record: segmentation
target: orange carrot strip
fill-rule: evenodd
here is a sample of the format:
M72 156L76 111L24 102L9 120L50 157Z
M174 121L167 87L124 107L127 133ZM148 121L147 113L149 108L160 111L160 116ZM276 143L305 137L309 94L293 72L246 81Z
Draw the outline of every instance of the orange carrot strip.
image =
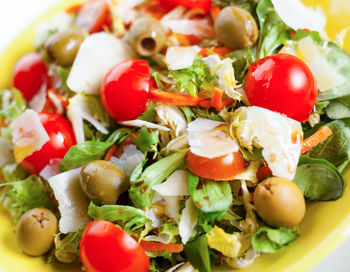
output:
M222 101L223 107L226 107L234 103L236 101L234 99L230 98L224 98Z
M201 106L199 107L203 108L207 109L211 107L211 100L209 97L208 99L204 99L199 101L198 106Z
M230 50L232 49L221 47L223 48L209 48L205 47L201 49L198 54L199 55L203 57L207 57L211 52L217 54L221 56L224 56L229 53L233 51L234 50Z
M117 149L117 147L113 144L109 149L105 156L104 160L107 161L109 161Z
M147 251L160 252L164 251L168 253L179 253L183 251L183 245L181 244L166 244L158 242L154 242L142 240L140 242L140 246L145 250Z
M210 10L210 14L213 21L215 21L219 14L220 14L221 10L222 9L218 6L214 5L212 5Z
M272 174L272 172L268 166L267 165L263 165L265 166L260 167L257 172L256 175L258 180L260 181L266 178Z
M82 3L78 4L76 4L72 6L70 6L70 7L66 9L66 12L70 14L75 13L76 13L81 9L82 5Z
M159 90L160 89L149 90L149 98L158 101L165 102L171 104L185 106L197 106L202 98L197 98L190 95L186 95L168 92Z
M223 107L222 99L223 93L223 91L217 88L216 89L215 87L214 92L211 99L211 106L217 109L222 109Z
M175 34L180 44L180 45L185 46L189 46L199 44L203 39L198 36L194 35L186 35L178 33Z
M308 151L319 144L325 140L333 134L332 130L326 126L324 126L321 128L315 133L311 136L305 139L302 144L301 153L302 154L306 153Z

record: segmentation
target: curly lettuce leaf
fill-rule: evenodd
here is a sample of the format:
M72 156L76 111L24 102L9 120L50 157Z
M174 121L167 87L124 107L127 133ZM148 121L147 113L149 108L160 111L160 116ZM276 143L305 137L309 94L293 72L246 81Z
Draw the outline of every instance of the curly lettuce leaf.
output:
M136 230L144 226L147 221L144 211L130 206L118 205L108 205L98 206L91 202L89 207L88 214L95 220L104 220L112 222L117 222L122 224L124 230L128 232Z
M210 261L210 257L209 252L208 243L206 235L202 235L193 241L188 243L184 246L184 251L186 256L188 260L192 265L195 268L202 272L210 272L211 270Z
M0 92L0 117L4 117L7 122L9 122L13 120L25 111L26 107L26 102L21 93L19 90L13 88L10 92L10 90L5 90ZM3 121L0 121L0 125L1 123Z
M5 206L11 211L14 216L15 221L18 221L21 216L26 212L31 209L40 207L45 208L52 209L52 204L48 196L48 190L45 186L41 179L37 176L32 175L27 178L23 180L0 184L0 188L6 186L10 187L7 191L5 196L7 200Z

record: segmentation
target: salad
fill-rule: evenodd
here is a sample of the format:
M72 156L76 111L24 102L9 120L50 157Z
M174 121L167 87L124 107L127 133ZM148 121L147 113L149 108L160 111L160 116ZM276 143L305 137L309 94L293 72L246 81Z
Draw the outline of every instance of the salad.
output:
M13 214L18 245L25 254L32 256L45 256L47 262L80 263L85 271L199 271L208 272L223 264L236 270L251 265L261 254L272 254L298 242L298 226L304 217L308 201L334 201L342 196L345 186L343 176L350 161L350 56L342 48L341 34L336 41L329 41L324 29L327 20L321 11L306 7L299 1L265 0L126 0L120 1L90 0L59 13L51 21L37 24L35 51L25 55L18 60L13 71L12 86L0 93L0 203Z

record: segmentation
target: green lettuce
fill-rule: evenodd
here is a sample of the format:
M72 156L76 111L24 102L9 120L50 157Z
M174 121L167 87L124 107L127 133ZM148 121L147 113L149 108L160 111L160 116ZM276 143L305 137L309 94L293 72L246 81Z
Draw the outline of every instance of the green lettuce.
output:
M265 253L274 253L279 251L283 249L284 247L289 245L295 241L298 235L298 228L280 228L276 229L268 226L261 226L255 234L252 239L252 245L255 251Z
M5 206L11 211L14 216L15 221L18 221L21 216L26 212L31 209L40 207L45 208L52 209L52 204L48 196L48 190L45 186L42 180L37 176L32 175L27 178L23 180L0 184L0 188L3 187L9 187L6 192L5 196L7 200Z
M91 202L89 207L88 214L95 220L104 220L112 222L117 222L122 225L124 230L128 232L136 230L144 226L147 221L144 211L130 206L118 205L108 205L98 206Z
M304 156L301 156L299 162L295 177L294 176L293 182L296 183L299 188L303 193L305 197L311 200L325 201L338 199L339 197L343 195L344 189L344 180L336 168L332 164L327 161L323 159L315 159Z
M25 111L26 107L26 102L22 95L20 91L16 89L12 89L11 91L9 90L5 90L0 92L0 116L5 118L6 122L10 122L13 120Z
M148 152L157 152L157 146L158 146L160 142L159 137L159 131L157 130L151 130L144 126L143 126L141 130L139 135L135 137L134 142L134 143L139 150L145 153Z
M129 194L130 198L135 206L144 210L150 207L153 199L154 193L152 189L153 186L162 183L166 178L183 164L187 151L180 151L172 154L156 162L149 166L145 169L143 169L148 160L145 160L135 168L130 178L130 182L131 186L129 190Z
M191 66L187 68L183 69L175 70L171 70L170 73L171 77L177 81L177 86L182 90L187 90L191 96L196 97L200 89L204 88L205 83L211 82L215 78L211 74L209 69L207 65L200 58L196 58Z
M184 251L186 256L188 260L192 265L195 268L202 272L211 272L210 257L209 252L208 243L206 235L202 235L198 237L198 238L191 242L187 243L184 247Z

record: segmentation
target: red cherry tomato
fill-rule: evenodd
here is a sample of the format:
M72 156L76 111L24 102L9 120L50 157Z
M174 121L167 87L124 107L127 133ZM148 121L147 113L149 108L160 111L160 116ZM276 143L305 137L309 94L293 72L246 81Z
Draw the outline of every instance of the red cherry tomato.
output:
M75 136L71 125L69 121L65 118L60 115L52 113L39 113L40 120L50 139L40 150L35 152L31 155L24 159L21 164L27 171L34 174L38 174L45 166L49 164L51 160L56 159L62 159L69 149L71 147L76 144Z
M150 265L149 259L140 245L129 235L116 225L106 221L91 221L85 228L82 235L79 252L82 263L87 272L147 272Z
M168 6L174 7L178 5L181 5L187 8L188 9L196 9L200 10L204 12L204 14L208 14L210 12L211 6L212 5L211 0L160 0L160 2L161 6L166 7L170 7Z
M94 33L103 31L105 26L106 27L111 30L113 23L111 12L109 6L105 0L92 0L83 4L77 15L75 22L77 26L90 33Z
M49 78L47 72L47 68L41 56L37 53L29 53L21 58L17 63L14 70L13 82L13 86L22 92L24 98L29 102L38 92L42 87L46 88L49 87Z
M186 158L187 168L193 173L200 177L208 179L221 180L227 180L231 179L241 172L245 169L245 162L242 156L241 152L235 152L219 157L211 159L206 158L196 155L190 151L189 151Z
M308 66L301 60L293 55L285 54L276 54L262 59L251 65L247 74L245 81L245 91L249 101L254 106L259 106L274 111L278 112L301 122L307 120L316 100L317 94L317 85L316 80Z
M113 67L105 77L102 83L101 90L101 99L105 109L116 121L133 120L140 116L145 109L147 104L149 87L150 87L150 72L148 64L146 61L137 59L131 59L120 63Z

